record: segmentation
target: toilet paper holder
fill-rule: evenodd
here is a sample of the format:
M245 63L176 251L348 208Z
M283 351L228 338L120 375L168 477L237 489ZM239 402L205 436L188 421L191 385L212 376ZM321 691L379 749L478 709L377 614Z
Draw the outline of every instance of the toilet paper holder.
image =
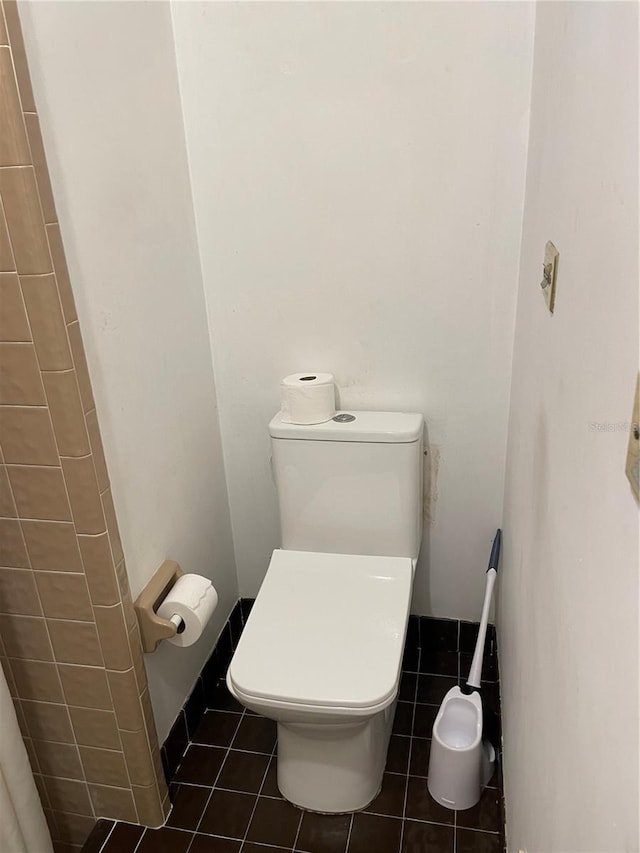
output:
M134 606L140 630L143 650L147 653L153 652L162 640L175 636L179 629L178 623L158 616L156 611L170 590L184 573L177 561L165 560L160 566L135 600Z

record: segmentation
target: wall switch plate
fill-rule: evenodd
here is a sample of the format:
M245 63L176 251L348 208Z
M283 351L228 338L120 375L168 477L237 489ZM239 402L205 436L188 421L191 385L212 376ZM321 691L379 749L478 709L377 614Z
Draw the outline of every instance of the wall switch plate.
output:
M559 252L552 242L548 241L545 247L545 251L543 269L543 277L540 283L545 299L548 308L551 314L554 310L555 294L557 273L559 256Z
M630 429L629 440L627 452L626 469L626 473L637 500L640 500L640 375L639 373L636 384L634 404Z

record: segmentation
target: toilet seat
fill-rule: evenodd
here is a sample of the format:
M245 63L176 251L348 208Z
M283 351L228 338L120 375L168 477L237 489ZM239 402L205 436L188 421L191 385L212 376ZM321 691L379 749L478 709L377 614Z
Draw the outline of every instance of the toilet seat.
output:
M331 554L276 549L273 553L267 573L229 669L228 678L239 699L279 708L316 710L327 713L334 711L359 716L383 709L394 701L397 691L406 626L410 607L413 571L411 558Z

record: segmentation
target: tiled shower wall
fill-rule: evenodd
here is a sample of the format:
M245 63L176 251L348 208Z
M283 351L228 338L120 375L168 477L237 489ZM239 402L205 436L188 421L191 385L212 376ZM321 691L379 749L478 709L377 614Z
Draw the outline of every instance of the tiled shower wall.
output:
M159 754L139 636L124 563L88 372L28 73L16 5L12 0L0 1L0 653L56 849L61 853L78 849L99 815L158 827L168 812L168 797Z

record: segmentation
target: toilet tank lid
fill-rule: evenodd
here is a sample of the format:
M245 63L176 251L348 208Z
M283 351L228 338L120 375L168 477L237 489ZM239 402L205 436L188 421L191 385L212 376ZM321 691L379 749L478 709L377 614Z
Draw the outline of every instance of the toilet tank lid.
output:
M269 433L272 438L304 440L389 443L409 443L417 441L422 435L424 419L421 413L351 411L339 411L336 415L352 415L354 420L331 420L320 424L302 425L283 422L281 411L275 415L269 425Z

